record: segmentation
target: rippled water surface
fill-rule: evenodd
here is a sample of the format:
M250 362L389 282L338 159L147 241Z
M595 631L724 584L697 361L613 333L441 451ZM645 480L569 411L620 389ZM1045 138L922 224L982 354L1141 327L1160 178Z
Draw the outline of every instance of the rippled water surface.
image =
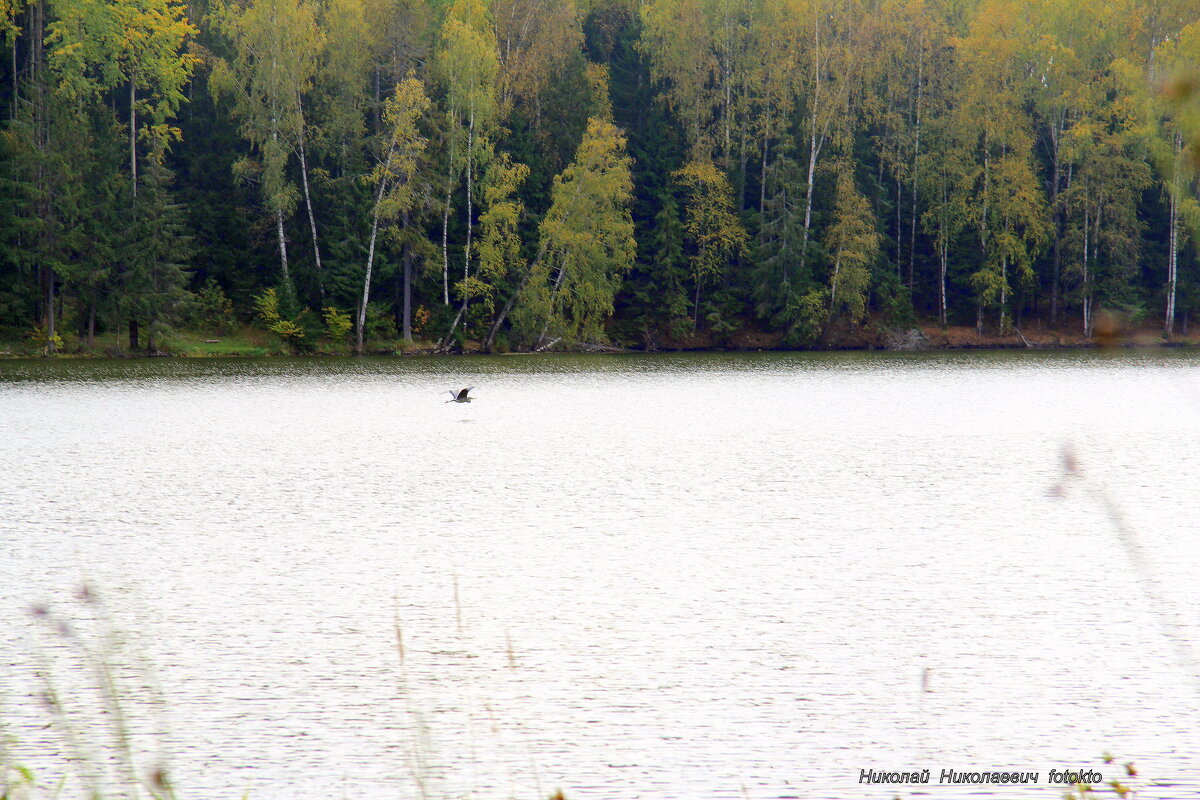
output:
M60 687L83 750L96 749L105 729L72 636L102 646L86 616L100 607L124 640L113 656L142 764L166 757L184 798L260 798L544 797L559 786L571 800L634 798L889 798L921 790L859 785L860 769L1040 770L1042 786L983 789L1000 798L1060 796L1045 785L1050 767L1102 765L1106 749L1137 761L1153 798L1200 797L1200 539L1200 355L1179 351L1126 353L790 354L419 359L67 362L0 361L0 714L14 758L53 782L64 745L37 701L39 669ZM39 602L74 625L68 637L34 623L27 610ZM445 404L440 391L475 384L472 405ZM1064 480L1061 452L1073 444L1084 477ZM102 607L72 599L84 579L97 589ZM935 797L966 797L980 790L941 786Z

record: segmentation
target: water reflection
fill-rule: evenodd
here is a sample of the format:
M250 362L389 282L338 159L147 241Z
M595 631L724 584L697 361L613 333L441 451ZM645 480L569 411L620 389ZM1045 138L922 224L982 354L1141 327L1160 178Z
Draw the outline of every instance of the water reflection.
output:
M1192 352L1124 353L782 354L0 363L0 549L0 637L8 665L1 675L21 758L41 765L55 740L22 700L33 690L26 605L59 597L88 575L157 670L170 710L178 782L191 797L412 796L414 774L434 793L533 797L561 786L569 797L881 797L881 790L857 784L859 769L1093 767L1106 748L1137 760L1144 772L1174 782L1169 797L1197 793L1196 691L1160 621L1167 612L1194 653L1200 640L1196 586L1197 375ZM1104 509L1085 491L1051 498L1064 441L1119 501L1161 589L1150 595ZM476 385L472 405L443 403L452 385ZM1002 797L1046 796L1040 789L1005 788Z

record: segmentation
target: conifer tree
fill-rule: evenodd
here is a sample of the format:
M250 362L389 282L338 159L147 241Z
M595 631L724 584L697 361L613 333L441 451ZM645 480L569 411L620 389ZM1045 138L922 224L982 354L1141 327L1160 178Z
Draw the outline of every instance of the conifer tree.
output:
M188 262L192 254L191 238L187 231L186 215L182 205L174 201L171 190L172 174L163 162L163 149L161 145L148 155L142 185L135 204L133 225L129 228L124 260L125 268L121 275L119 307L123 317L130 320L130 349L137 350L140 344L139 335L144 326L146 336L146 349L151 352L182 315L186 302L192 297L186 288L189 281Z

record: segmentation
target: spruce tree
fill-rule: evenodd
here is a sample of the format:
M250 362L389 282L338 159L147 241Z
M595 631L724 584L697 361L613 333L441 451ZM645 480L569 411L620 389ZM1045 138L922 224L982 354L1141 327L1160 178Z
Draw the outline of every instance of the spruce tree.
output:
M192 255L191 238L187 231L185 208L174 200L171 189L172 173L163 162L162 148L157 148L147 159L126 246L125 269L121 277L120 309L130 321L130 348L137 349L140 343L138 336L143 326L146 332L146 349L153 352L163 336L181 316L191 295L186 287L190 279L188 261Z

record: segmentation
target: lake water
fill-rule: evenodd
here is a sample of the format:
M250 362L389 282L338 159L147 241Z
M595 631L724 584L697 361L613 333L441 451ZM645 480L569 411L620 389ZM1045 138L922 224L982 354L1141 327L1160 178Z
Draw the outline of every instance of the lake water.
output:
M111 713L90 689L101 660L113 665L140 770L164 760L183 798L543 798L560 787L569 800L724 798L1061 797L1047 782L1050 768L1088 767L1116 777L1103 751L1138 762L1145 798L1200 797L1200 354L1184 351L904 354L869 353L37 362L0 360L0 717L10 757L53 786L68 746L40 704L39 670L61 696L78 749L104 762ZM860 771L925 769L1038 771L1040 786L875 786L859 783ZM474 404L445 404L445 389L476 385ZM1064 475L1063 448L1073 447L1083 476ZM89 604L73 597L85 580L103 602ZM50 608L49 626L28 614L35 603ZM111 654L81 658L80 643Z

